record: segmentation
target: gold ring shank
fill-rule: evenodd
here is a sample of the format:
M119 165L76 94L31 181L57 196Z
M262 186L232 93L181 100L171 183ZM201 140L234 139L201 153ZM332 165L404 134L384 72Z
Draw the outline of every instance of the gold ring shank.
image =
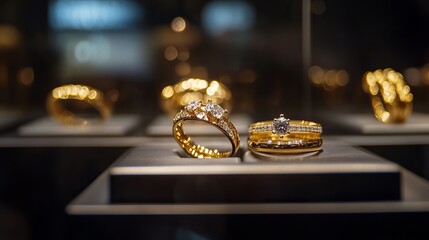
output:
M238 133L236 129L226 116L220 116L216 117L204 110L207 105L203 104L192 110L183 109L177 113L173 121L173 133L174 137L181 147L191 156L197 158L220 158L231 157L238 151L240 140ZM183 129L183 122L192 120L204 122L213 126L220 130L229 140L231 144L231 151L221 151L217 149L213 149L197 144L187 135Z
M65 108L63 102L69 100L73 100L84 101L97 110L100 115L100 119L99 120L103 121L107 119L111 116L112 110L111 105L106 102L103 97L103 93L96 89L88 86L80 85L75 85L71 84L69 85L64 85L56 88L48 95L46 104L49 114L57 120L62 123L66 125L86 125L91 122L91 120L77 116L78 115Z
M248 147L250 151L251 151L275 154L292 154L313 152L322 150L323 138L315 139L309 139L291 138L287 137L286 139L276 140L264 139L258 140L248 139Z
M254 132L249 134L249 138L255 140L260 140L267 139L273 141L279 141L287 139L295 139L310 140L319 139L321 138L320 134L310 133L290 133L283 137L276 134L274 134L270 132Z

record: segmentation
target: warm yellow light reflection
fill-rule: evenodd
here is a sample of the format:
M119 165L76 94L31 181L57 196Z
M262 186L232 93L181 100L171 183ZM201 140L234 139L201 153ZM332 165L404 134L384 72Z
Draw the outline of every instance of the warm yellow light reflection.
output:
M98 97L98 93L94 90L90 90L92 91L89 91L88 95L87 95L89 99L93 99L92 100L97 98Z
M214 80L210 82L204 79L191 78L182 81L173 85L169 85L163 88L161 93L162 105L163 109L167 112L173 115L177 112L177 110L183 107L193 100L201 100L205 102L210 100L214 103L218 104L227 109L231 109L232 105L231 99L232 95L230 90L224 85L218 81Z
M219 83L216 81L212 81L210 84L210 88L209 86L206 90L206 93L210 96L216 95L214 94L219 91L219 87L220 87Z
M201 99L203 98L203 94L199 92L188 92L184 94L179 98L179 101L180 105L184 106L188 104L190 102L194 100Z
M371 98L371 102L376 118L382 122L387 123L403 123L412 111L412 107L413 95L410 88L406 83L402 75L392 69L388 68L383 70L379 69L373 72L366 72L362 82L364 91L370 94Z
M180 17L177 17L173 19L171 23L171 29L176 32L181 32L185 30L186 28L186 22L184 18Z
M332 91L339 88L344 87L348 84L349 80L349 75L347 71L345 70L329 69L325 69L318 66L313 66L309 68L308 73L309 77L311 81L316 87L320 87L327 91Z
M94 89L90 89L89 87L82 85L74 85L70 84L55 88L52 92L52 97L55 99L77 99L81 100L88 99L93 100L100 99L102 96L101 92L98 91Z
M162 96L165 98L169 98L173 96L174 92L174 88L171 86L166 86L162 91Z
M165 57L168 61L172 61L175 60L178 56L178 52L176 48L172 46L167 47L164 51L164 55Z

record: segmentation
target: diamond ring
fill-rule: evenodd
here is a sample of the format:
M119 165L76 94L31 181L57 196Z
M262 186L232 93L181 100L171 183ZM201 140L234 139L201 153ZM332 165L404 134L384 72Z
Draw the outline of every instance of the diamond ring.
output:
M268 121L258 122L250 125L249 130L249 134L254 134L256 133L261 134L266 133L270 133L274 135L278 135L281 138L289 134L298 133L303 133L313 135L322 135L322 128L320 124L313 122L301 120L294 120L286 119L282 113L279 118L274 118L273 121Z
M285 118L283 114L280 114L279 118L275 118L271 121L264 121L251 124L248 130L249 134L248 145L249 150L255 152L261 152L279 154L290 154L312 152L321 150L323 141L321 137L322 131L322 126L318 123L301 120L292 120Z
M176 140L179 144L187 153L196 158L220 158L233 156L239 148L240 138L235 127L226 116L227 111L217 104L212 103L210 100L206 104L199 100L194 100L186 105L184 108L177 113L173 120L173 134ZM188 120L195 120L205 122L214 126L220 130L229 140L232 146L231 151L220 151L217 149L212 149L196 144L190 137L186 135L183 129L183 122Z

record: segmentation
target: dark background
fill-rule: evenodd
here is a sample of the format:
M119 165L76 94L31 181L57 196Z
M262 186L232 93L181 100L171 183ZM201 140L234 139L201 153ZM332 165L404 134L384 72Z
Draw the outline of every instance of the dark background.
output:
M27 121L46 114L45 99L51 89L65 83L78 83L89 84L106 92L113 90L120 94L114 112L138 114L144 119L140 130L129 134L135 136L144 136L144 126L155 116L161 113L158 101L162 87L188 77L203 76L209 79L217 79L232 89L234 102L234 112L248 114L256 120L265 120L283 112L292 118L299 118L306 115L302 108L312 109L312 113L317 111L360 112L371 113L369 102L361 87L361 78L365 71L391 67L403 74L411 85L416 111L429 112L429 49L429 2L422 0L401 1L397 0L358 1L312 0L312 64L325 69L346 70L349 79L345 86L328 87L311 85L311 92L306 92L306 85L311 84L302 63L302 36L301 1L222 1L243 4L253 9L254 22L249 29L224 31L215 37L207 32L202 21L204 10L212 1L181 0L135 1L142 14L136 21L114 28L83 29L75 28L55 29L50 22L49 9L55 1L1 0L0 5L0 108L22 112ZM42 147L1 147L0 152L0 239L88 239L99 235L97 231L107 230L100 226L91 229L86 223L66 215L64 207L128 148L122 147ZM112 45L115 51L130 51L134 45L126 43L138 40L145 51L137 55L151 61L137 70L121 64L118 70L112 71L111 66L95 67L94 63L70 63L69 46L81 41L92 41L93 36L112 41L117 36L126 36L125 44ZM427 159L427 146L395 147L385 146L380 148L368 147L371 151L393 160L427 178L428 174L420 163L407 163L401 156ZM203 73L176 74L175 68L179 61L167 61L163 54L165 48L170 45L189 49L190 57L186 62L193 67L204 67ZM185 17L188 26L186 32L180 35L172 33L169 23L177 16ZM24 68L31 68L35 76L30 83L20 81L19 74ZM2 132L2 137L16 136L15 128ZM114 225L127 229L123 221L112 221ZM312 97L309 107L303 98L307 93ZM331 129L327 129L326 135L338 133ZM108 237L109 230L100 236Z
M103 90L118 89L121 94L115 110L121 112L137 112L145 114L159 111L158 94L163 86L187 77L199 76L195 73L179 76L173 72L177 61L169 62L162 57L165 46L187 46L190 52L189 63L194 67L204 67L206 71L205 78L221 80L234 91L235 111L249 113L256 118L283 111L298 117L303 114L302 107L303 96L307 77L302 68L301 1L244 1L253 11L253 23L248 30L226 31L214 36L209 34L203 24L204 9L212 1L135 1L141 12L140 18L132 23L114 28L74 28L55 29L49 19L49 8L56 1L4 1L0 2L0 24L14 28L19 37L13 47L0 48L0 63L7 66L9 77L2 78L0 103L29 111L44 111L45 96L53 87L66 82L90 84ZM327 69L347 70L349 78L348 85L328 90L312 86L312 109L345 108L349 111L368 111L368 100L361 88L361 78L365 71L391 67L407 77L407 68L421 68L428 62L427 31L429 5L424 1L369 1L349 2L328 0L324 1L314 0L312 7L312 64ZM147 49L145 57L150 59L150 64L145 65L143 73L138 74L131 71L114 72L102 67L94 71L82 71L84 67L90 69L94 66L72 65L63 58L67 39L76 38L85 40L94 35L99 35L108 40L120 34L133 34L142 38ZM420 111L426 111L427 71L427 67L420 79L412 78L412 90L415 94L415 104ZM175 16L182 16L187 20L189 33L183 33L185 41L167 31L170 23ZM26 87L18 83L15 77L20 68L29 67L34 68L34 82ZM64 74L66 67L73 69ZM127 46L115 45L119 49ZM245 74L251 72L250 78Z

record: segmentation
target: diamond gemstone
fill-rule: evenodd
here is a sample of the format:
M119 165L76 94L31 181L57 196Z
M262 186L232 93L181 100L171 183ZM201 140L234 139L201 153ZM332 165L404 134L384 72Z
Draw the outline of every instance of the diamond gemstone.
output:
M202 112L197 112L196 114L197 118L205 120L208 120L206 113L201 111Z
M218 119L222 117L225 112L225 110L223 108L216 104L210 103L209 102L206 106L207 111L211 113L214 117L218 118Z
M180 115L181 118L189 117L190 116L187 112L183 111L182 111Z
M285 119L282 113L279 118L274 118L272 128L272 132L273 134L277 134L281 137L282 137L290 132L290 127L289 123L290 119Z
M222 120L219 122L219 126L225 130L227 130L229 128L227 124L223 121Z
M201 101L199 100L194 100L192 101L185 106L185 109L188 110L192 111L199 107L201 103Z

